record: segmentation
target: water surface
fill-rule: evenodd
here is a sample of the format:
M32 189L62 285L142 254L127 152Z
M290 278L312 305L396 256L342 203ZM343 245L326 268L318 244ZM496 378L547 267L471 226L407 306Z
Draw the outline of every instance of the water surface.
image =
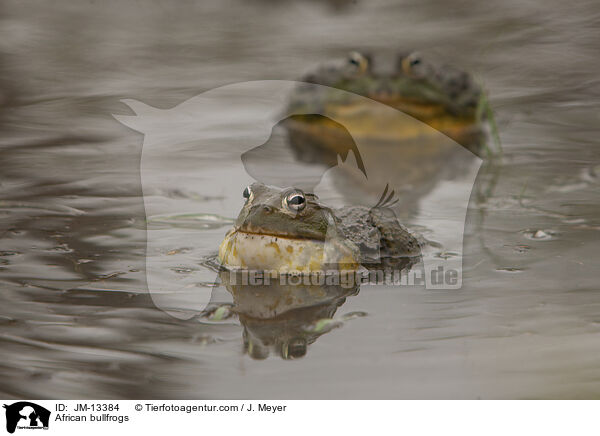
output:
M599 8L596 2L510 1L495 7L476 1L461 1L451 8L439 1L276 2L233 0L213 3L187 2L176 10L158 2L142 7L138 2L59 2L49 6L20 1L4 1L0 23L0 130L0 298L1 396L27 398L599 398L600 394L600 294L598 288L600 150L597 143L600 102L598 47ZM483 163L467 214L463 289L431 292L419 287L364 286L357 294L343 295L311 317L327 317L334 307L336 327L316 338L303 358L287 361L274 352L264 360L251 359L244 347L242 321L235 315L219 321L200 316L180 320L156 308L148 292L145 273L146 224L140 179L141 136L115 121L111 114L131 114L119 99L132 98L166 109L212 88L239 81L273 79L295 80L309 68L359 47L391 55L400 50L416 48L473 72L485 85L495 109L504 150L502 161ZM198 222L195 243L176 245L171 256L181 256L181 269L168 270L169 278L209 270L197 260L215 250L230 222ZM198 198L184 189L159 193L165 198L185 198L211 214L217 202L235 211L243 202L227 173L222 179L207 179L214 198ZM216 151L198 167L227 166ZM227 300L228 292L215 289L214 300Z

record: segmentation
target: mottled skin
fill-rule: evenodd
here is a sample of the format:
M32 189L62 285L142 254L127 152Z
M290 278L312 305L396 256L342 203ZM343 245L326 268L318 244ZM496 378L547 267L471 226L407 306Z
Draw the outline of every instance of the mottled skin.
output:
M302 239L325 240L330 222L334 222L335 218L331 209L320 204L315 196L292 188L279 191L259 183L254 183L245 190L246 201L235 223L237 229L244 232ZM306 206L298 211L287 208L284 203L287 195L294 192L303 193L306 200Z
M414 261L420 254L420 245L415 237L403 226L399 222L393 211L387 208L368 208L361 206L350 206L335 210L336 217L339 221L339 226L343 234L358 246L361 254L361 264L369 269L392 268L402 269Z
M232 232L262 236L267 235L285 240L304 241L333 241L342 246L357 250L357 261L365 267L372 268L404 267L420 256L420 245L414 236L398 222L393 212L385 208L370 208L359 206L351 206L338 209L332 209L320 203L317 197L294 188L279 190L255 182L244 191L246 201L236 221L234 229L228 233L224 245ZM271 265L263 265L262 268L269 269ZM221 261L225 257L220 249Z
M345 157L347 150L356 148L353 141L344 140L343 129L331 120L335 119L345 127L352 126L354 139L361 138L366 144L370 141L383 141L390 143L410 141L414 139L440 142L440 132L477 154L482 154L485 138L485 130L482 122L486 112L486 99L483 91L470 74L447 65L438 65L430 62L417 53L401 54L394 59L384 58L377 61L370 55L351 52L347 58L327 63L302 77L302 82L290 96L288 109L306 114L292 116L286 123L291 145L300 160L312 162L319 161L328 165L334 163L336 152ZM351 95L363 96L387 105L422 122L418 123L410 122L399 117L388 120L389 115ZM316 87L311 84L320 84L328 87Z
M332 209L319 202L317 197L294 188L280 190L259 183L255 183L244 190L245 202L232 230L227 234L219 252L221 258L223 246L228 246L236 233L254 235L256 239L245 239L251 244L259 242L262 237L287 241L297 241L296 250L301 246L309 247L316 241L324 242L333 237L340 246L352 246L357 253L361 264L371 270L399 270L412 266L420 257L420 245L415 237L399 223L391 210L383 207L373 208L355 206ZM336 285L291 284L273 280L268 283L243 284L240 274L222 269L220 278L234 298L235 310L244 329L244 348L246 353L254 359L266 359L273 351L284 359L302 358L307 352L308 346L321 336L342 323L344 319L353 316L361 316L359 312L336 319L334 314L348 296L358 294L359 286L358 281L342 282ZM261 270L270 270L274 266L262 263ZM289 243L283 242L282 247Z
M305 75L302 81L329 86L365 96L397 108L424 121L445 115L457 118L475 120L477 108L481 98L482 91L469 74L448 65L436 65L430 62L417 53L399 54L392 68L380 68L372 55L351 52L346 59L331 62ZM305 103L314 97L314 90L306 86L307 94L303 96L303 88L299 89L292 99L292 106ZM322 103L334 103L336 97L334 93L323 97Z

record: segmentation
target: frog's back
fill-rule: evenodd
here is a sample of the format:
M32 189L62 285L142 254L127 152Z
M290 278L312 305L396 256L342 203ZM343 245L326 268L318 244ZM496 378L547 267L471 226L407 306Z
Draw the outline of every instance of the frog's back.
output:
M370 269L402 269L415 263L420 258L421 248L419 241L410 232L407 228L400 224L394 212L388 208L369 208L362 206L348 206L334 211L340 222L340 228L346 238L352 241L359 247L362 265Z

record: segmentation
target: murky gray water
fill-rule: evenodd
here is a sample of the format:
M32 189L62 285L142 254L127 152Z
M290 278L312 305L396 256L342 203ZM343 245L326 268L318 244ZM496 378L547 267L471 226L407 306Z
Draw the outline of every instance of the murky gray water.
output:
M600 292L598 285L600 150L598 146L600 95L598 48L600 9L596 2L510 1L493 7L483 2L383 1L326 3L312 2L227 1L210 4L188 2L177 9L162 3L66 2L44 6L31 2L4 1L0 23L0 157L0 325L1 367L0 396L40 398L600 398ZM140 179L141 136L115 121L111 114L130 114L119 99L132 98L166 109L211 88L240 81L270 79L294 80L311 67L356 48L368 48L384 54L413 47L471 71L486 84L496 113L504 149L503 161L483 164L475 190L487 194L472 196L467 220L463 288L457 291L427 291L422 288L372 286L333 297L325 304L278 323L256 323L241 316L175 318L156 308L145 284L146 226ZM287 361L274 352L265 360L251 359L244 347L244 325L251 335L286 337L301 321L328 318L335 311L333 325L312 336L305 357ZM188 251L214 252L229 223L198 225L201 244L179 245L173 255L185 257ZM235 210L242 205L241 193L230 197L231 178L208 181L220 203ZM207 167L224 159L217 152L202 164ZM191 195L184 190L163 194L167 197ZM189 261L173 274L188 274Z

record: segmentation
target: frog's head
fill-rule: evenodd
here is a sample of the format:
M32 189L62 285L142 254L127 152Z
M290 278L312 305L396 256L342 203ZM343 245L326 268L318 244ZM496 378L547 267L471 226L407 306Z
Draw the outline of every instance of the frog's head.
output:
M356 51L352 51L343 59L337 59L322 66L304 76L303 80L307 82L334 87L350 91L359 89L360 84L373 75L372 67L373 62L370 56Z
M357 260L357 249L352 243L343 240L337 228L338 221L331 210L319 203L315 195L306 193L296 188L279 190L255 182L243 191L245 202L232 230L227 234L219 250L219 258L224 265L229 267L268 270L283 272L324 270L326 266L334 265L338 269L356 269L358 265Z
M392 79L393 92L401 99L420 101L426 103L442 105L446 111L455 115L474 116L477 106L480 102L482 90L470 74L448 65L434 65L418 52L411 53L401 54L397 57L395 73Z
M320 204L314 194L304 193L301 189L291 188L281 190L275 189L259 183L255 183L245 188L243 192L245 203L235 223L238 231L254 234L275 236L290 239L300 239L325 240L330 225L336 225L332 210Z
M379 66L371 55L353 51L346 58L321 67L305 76L304 81L333 87L368 97L404 111L423 120L431 116L437 117L444 114L465 117L474 117L477 105L480 101L481 89L469 74L446 65L435 65L416 52L398 54L396 59L381 59Z

